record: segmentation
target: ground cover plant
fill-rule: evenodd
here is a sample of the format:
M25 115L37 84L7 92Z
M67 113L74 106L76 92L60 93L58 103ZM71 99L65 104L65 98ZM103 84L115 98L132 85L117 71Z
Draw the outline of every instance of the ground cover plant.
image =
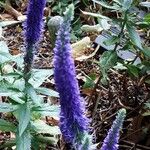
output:
M149 1L121 0L111 0L107 1L101 0L66 1L44 0L24 0L20 1L10 0L0 1L0 8L1 12L0 17L0 108L0 149L11 149L24 150L37 149L86 150L95 150L99 149L104 150L129 150L134 149L145 150L150 149L150 125L150 65L150 47L149 36L150 26Z

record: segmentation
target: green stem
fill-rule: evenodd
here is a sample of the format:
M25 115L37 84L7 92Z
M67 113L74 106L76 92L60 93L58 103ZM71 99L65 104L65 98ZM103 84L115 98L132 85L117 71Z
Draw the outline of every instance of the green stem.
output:
M126 11L124 15L124 21L122 25L121 30L118 36L119 40L123 37L124 34L123 33L127 20L127 12L129 11ZM116 51L120 43L120 42L121 41L117 42L115 46L113 51Z

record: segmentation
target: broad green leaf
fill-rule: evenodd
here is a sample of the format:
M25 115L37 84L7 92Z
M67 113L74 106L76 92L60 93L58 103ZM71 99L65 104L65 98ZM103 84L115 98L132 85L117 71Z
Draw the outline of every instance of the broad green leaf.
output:
M58 119L60 112L60 106L56 105L43 104L39 107L32 108L34 109L32 110L38 112L43 116L57 117Z
M36 89L37 92L48 96L55 97L59 97L59 96L58 92L55 91L47 88L41 87L40 87Z
M30 108L28 103L27 103L20 105L20 106L17 112L18 113L17 116L18 114L19 128L19 136L22 136L24 131L25 131L30 121Z
M131 25L127 24L126 26L129 34L129 36L131 39L131 40L138 48L143 49L142 46L140 37L135 28L136 27L134 27Z
M17 55L13 55L13 61L16 62L16 63L19 68L23 68L24 64L24 55L23 54L19 54Z
M14 105L7 103L0 103L0 112L4 113L11 112L12 112L18 109L18 105Z
M17 90L16 86L15 88L14 85L5 80L1 81L0 82L0 96L10 96L19 92L20 92L18 88Z
M25 130L23 134L21 136L17 136L17 139L16 150L31 150L31 136L29 131Z
M44 121L40 120L35 120L37 121L31 122L31 128L37 132L38 133L48 134L53 135L57 135L61 134L60 130L58 126L53 126L47 125Z
M12 56L9 52L7 45L4 41L0 41L0 63L8 62L8 61L12 60Z
M14 124L2 119L0 119L0 131L11 132L16 132L16 126Z
M116 64L117 60L117 53L113 51L105 51L100 58L100 62L99 63L102 75L102 77L101 81L103 84L107 84L107 78L108 80L107 71Z
M20 98L24 95L21 93L18 93L8 96L14 101L20 104L24 104L25 102Z
M116 64L117 60L117 53L113 51L105 51L100 58L100 62L99 63L101 68L106 70L107 72L108 70L109 69Z
M28 84L26 88L27 93L35 104L38 106L42 105L41 104L41 99L40 98L37 94L34 88L31 84Z
M47 78L53 75L53 70L51 69L33 69L32 72L32 77L29 81L29 83L31 83L34 87L35 88L39 87L46 79L49 79Z

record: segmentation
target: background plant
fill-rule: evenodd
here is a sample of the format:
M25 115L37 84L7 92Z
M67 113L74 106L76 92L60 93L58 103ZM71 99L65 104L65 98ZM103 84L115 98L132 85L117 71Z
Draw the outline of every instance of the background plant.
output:
M58 116L59 110L59 106L55 106L44 102L45 95L46 96L58 97L57 92L41 86L44 81L54 73L51 69L32 69L33 60L34 56L34 50L36 49L35 44L38 42L40 34L36 33L41 31L41 21L43 17L42 7L40 11L37 10L39 14L35 21L36 24L31 24L33 17L36 14L32 12L31 8L35 7L35 4L30 1L28 11L28 15L25 28L26 46L26 53L23 59L23 55L13 56L10 54L7 46L5 42L3 41L0 42L1 47L0 58L0 94L2 101L0 104L0 112L3 113L3 119L0 119L0 131L11 132L14 134L14 138L12 138L8 141L4 141L4 144L0 146L1 149L7 148L16 145L16 150L25 150L33 148L37 150L42 148L45 149L47 143L55 144L56 146L57 140L55 137L56 135L60 134L59 128L56 126L50 126L46 124L47 123L41 120L46 116L51 116L55 117ZM13 122L7 121L7 117L5 117L5 113L9 114L14 118ZM41 6L34 8L35 9L39 9ZM44 134L48 134L45 137ZM42 3L39 4L42 5Z

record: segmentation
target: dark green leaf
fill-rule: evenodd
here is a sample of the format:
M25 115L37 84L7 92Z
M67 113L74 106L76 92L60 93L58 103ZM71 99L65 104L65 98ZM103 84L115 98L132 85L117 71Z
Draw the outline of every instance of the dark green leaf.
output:
M104 41L104 44L107 46L113 45L117 43L118 41L119 43L119 38L116 36L112 36L112 37Z
M83 86L83 88L93 88L95 84L94 81L96 79L96 75L94 74L90 74L92 75L86 76L86 80Z
M150 47L146 47L142 50L145 56L150 59Z
M134 26L132 25L127 24L126 26L129 34L129 36L131 39L131 40L138 48L143 49L142 46L140 37L135 28L136 27L132 27Z
M130 73L136 77L140 76L139 75L139 68L136 67L136 66L129 64L128 65L124 65L128 68L129 73Z
M10 132L16 132L16 126L13 124L5 120L1 119L0 120L0 129L1 131Z

